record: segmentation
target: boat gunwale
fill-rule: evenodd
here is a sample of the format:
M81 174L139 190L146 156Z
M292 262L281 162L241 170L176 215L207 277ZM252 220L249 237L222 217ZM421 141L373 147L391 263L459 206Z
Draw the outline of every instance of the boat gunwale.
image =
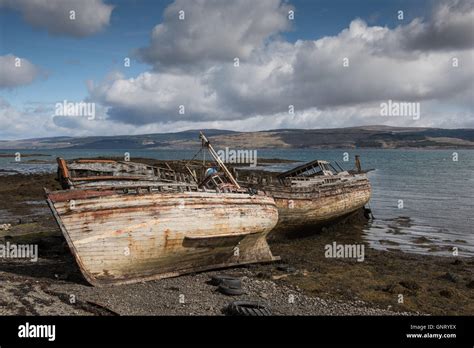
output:
M200 195L204 197L238 198L255 200L257 198L264 200L268 200L269 204L275 204L272 196L262 191L256 194L251 194L248 192L223 192L206 190L190 191L155 191L133 192L125 192L124 188L114 189L108 187L102 190L99 188L84 188L49 191L46 192L47 197L55 203L58 202L64 202L76 199L85 199L105 197L116 196L138 196L153 195L172 196L185 199L188 198L195 198Z

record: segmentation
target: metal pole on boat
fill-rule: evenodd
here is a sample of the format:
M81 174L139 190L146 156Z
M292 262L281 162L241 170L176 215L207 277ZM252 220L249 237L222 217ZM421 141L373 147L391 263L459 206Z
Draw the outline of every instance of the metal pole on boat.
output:
M215 151L211 145L209 141L201 131L200 133L200 139L202 140L203 146L206 146L214 159L218 164L224 172L233 185L235 185L240 190L240 186L234 178L223 162Z
M360 160L360 156L359 155L355 155L355 163L358 173L361 173L362 172Z

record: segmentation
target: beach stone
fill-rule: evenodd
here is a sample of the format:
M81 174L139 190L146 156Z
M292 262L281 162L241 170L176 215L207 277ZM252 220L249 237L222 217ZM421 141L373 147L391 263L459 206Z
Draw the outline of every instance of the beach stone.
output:
M452 273L448 272L438 278L445 280L455 283L457 283L459 281L459 277Z
M388 292L392 294L397 294L406 292L405 291L405 289L401 286L398 284L389 284L385 288L381 289L386 292Z
M263 271L261 272L259 272L256 274L257 278L266 279L271 279L271 274L269 272Z
M446 298L451 298L453 296L453 292L447 289L444 289L439 292L441 296L445 297Z
M421 287L417 282L409 280L407 280L399 282L399 284L406 288L410 290L419 290Z
M290 265L286 264L281 264L277 266L277 268L278 270L290 273L294 273L296 272L296 268Z

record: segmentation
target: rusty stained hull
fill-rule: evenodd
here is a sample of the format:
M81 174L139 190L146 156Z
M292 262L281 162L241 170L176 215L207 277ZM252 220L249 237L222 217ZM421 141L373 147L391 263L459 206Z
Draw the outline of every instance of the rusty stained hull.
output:
M48 193L48 202L60 226L84 276L93 285L121 284L177 276L181 274L248 263L273 261L280 259L272 255L265 237L277 223L278 213L273 199L267 196L232 193L198 192L130 194L93 190L70 190Z
M279 218L276 226L269 235L269 239L276 239L280 237L287 237L301 231L311 231L330 222L347 215L361 208L370 201L371 193L371 188L369 182L367 182L350 188L342 186L341 187L325 190L319 190L303 192L296 192L267 188L266 192L273 197L278 208Z

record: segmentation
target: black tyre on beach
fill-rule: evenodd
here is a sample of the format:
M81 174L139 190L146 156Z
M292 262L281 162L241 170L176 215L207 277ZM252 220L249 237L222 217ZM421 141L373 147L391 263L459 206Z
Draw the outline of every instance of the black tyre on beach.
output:
M230 304L224 309L224 313L228 315L235 316L271 316L272 314L269 306L261 302L251 301L235 301Z

